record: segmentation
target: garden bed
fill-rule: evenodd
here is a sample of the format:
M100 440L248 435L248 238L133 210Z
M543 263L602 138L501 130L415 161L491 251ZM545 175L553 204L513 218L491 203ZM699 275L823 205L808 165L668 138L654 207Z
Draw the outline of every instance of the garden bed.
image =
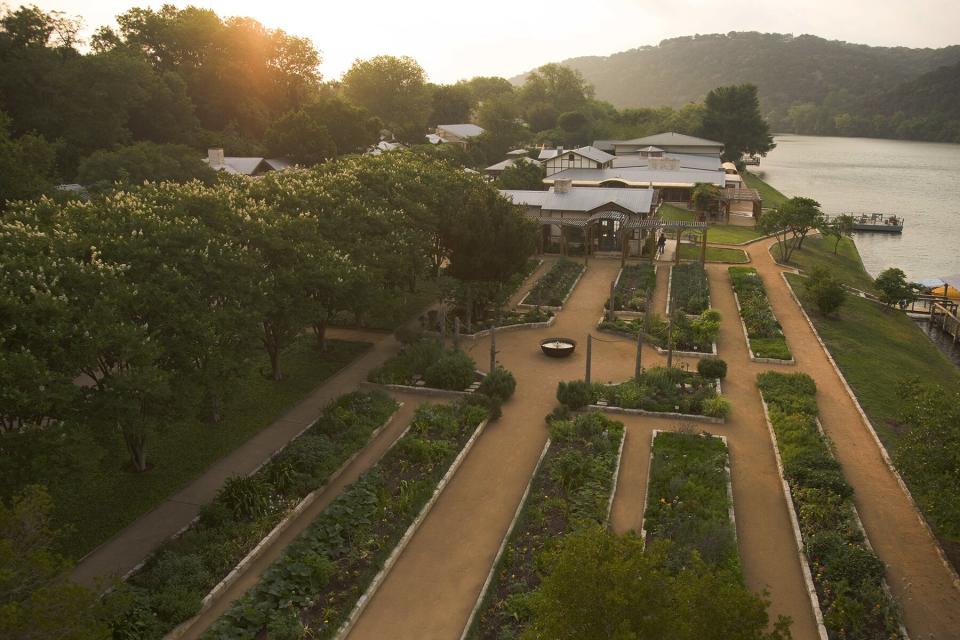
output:
M518 307L528 309L539 307L555 311L560 310L572 292L585 270L584 264L561 258L555 263L551 269L538 280L530 291L523 299Z
M778 461L785 481L785 494L792 507L792 516L802 539L802 549L815 591L811 593L815 609L819 608L826 631L830 638L841 639L906 638L898 609L885 584L885 566L871 549L853 502L853 489L845 480L841 466L834 456L831 444L819 425L815 382L805 374L786 374L768 372L759 375L758 380Z
M577 416L574 420L556 419L550 421L550 440L530 482L525 498L507 535L462 638L484 639L516 638L525 626L525 600L540 584L543 555L551 550L563 536L583 526L607 521L624 439L623 425L596 413Z
M731 569L742 577L736 541L736 533L729 465L729 456L725 438L704 433L654 431L652 435L651 458L642 533L647 544L657 540L671 541L670 555L681 565L696 551L706 563Z
M705 269L700 263L692 262L672 266L668 280L667 315L677 308L689 315L699 315L710 307L710 301L709 280Z
M415 342L404 345L400 352L387 360L383 365L369 372L367 382L390 386L421 387L459 392L468 390L481 380L482 376L477 372L475 362L465 353L457 349L446 349L438 341L428 337Z
M719 312L709 309L701 315L692 319L684 314L675 314L673 324L674 354L679 356L702 357L717 354L716 338L719 332L721 318ZM634 339L642 332L645 342L654 346L659 353L666 353L668 348L668 322L656 314L650 313L641 318L629 319L617 316L612 322L602 317L597 326L598 330L613 333Z
M343 493L288 547L283 556L266 571L259 582L228 610L204 636L213 638L260 637L301 637L304 625L309 626L313 638L332 638L348 621L356 619L358 602L369 601L368 587L384 577L380 569L397 555L394 547L409 538L411 527L418 523L485 424L485 411L475 406L460 405L421 405L409 428L377 465L366 472Z
M120 635L131 630L139 638L160 638L208 605L213 587L220 587L237 564L255 550L268 533L280 527L318 490L329 483L388 422L398 407L396 402L383 393L352 393L340 397L330 404L315 423L248 478L230 480L211 504L205 507L193 525L177 537L165 543L138 571L131 575L120 592L129 598L133 605L120 619L114 630Z
M507 313L498 318L493 318L478 322L471 322L471 333L465 333L465 325L462 321L460 326L461 332L459 337L467 339L475 339L489 335L492 327L496 327L497 331L507 331L531 328L543 328L551 326L555 321L556 316L551 310L539 307L526 310L518 309ZM447 325L449 337L453 337L455 332L455 326L453 321L448 319ZM424 331L425 335L436 337L440 335L438 331Z
M769 302L763 282L756 270L750 267L730 267L729 272L739 314L752 361L779 364L796 364L789 349L780 324L776 318Z
M628 265L621 269L614 285L614 311L642 314L648 311L656 285L656 266L646 263L637 265ZM604 309L609 309L609 299L604 304Z

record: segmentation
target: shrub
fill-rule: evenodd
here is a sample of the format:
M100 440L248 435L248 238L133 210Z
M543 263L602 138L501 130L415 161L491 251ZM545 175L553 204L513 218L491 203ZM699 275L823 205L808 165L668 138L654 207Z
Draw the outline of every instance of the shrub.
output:
M251 520L266 514L269 508L272 489L264 479L257 475L248 477L236 476L228 479L218 493L217 499L223 502L231 511L237 520Z
M453 390L462 390L469 386L475 377L475 362L463 352L458 350L450 350L442 353L439 358L424 370L424 379L427 385L435 388Z
M724 396L716 396L714 397L705 399L702 404L702 411L703 415L722 419L726 419L729 415L731 410L731 404Z
M499 366L485 377L477 391L488 396L497 398L503 403L512 396L516 387L516 383L515 379L511 373L502 367Z
M805 282L805 294L808 300L814 304L819 312L824 315L829 315L837 311L845 299L845 292L840 280L835 277L828 267L816 266L812 270Z
M705 378L712 379L721 379L725 378L727 371L727 363L722 359L718 357L707 357L699 360L697 367L698 373Z
M561 381L558 386L557 394L557 398L560 403L572 410L577 410L595 402L596 398L596 394L592 385L582 380L576 380L567 382Z

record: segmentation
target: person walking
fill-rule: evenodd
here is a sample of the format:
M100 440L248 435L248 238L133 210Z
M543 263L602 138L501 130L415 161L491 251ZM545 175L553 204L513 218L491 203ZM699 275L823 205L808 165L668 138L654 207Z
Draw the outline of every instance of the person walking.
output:
M658 256L662 256L665 250L666 240L665 233L661 232L657 243L658 249Z

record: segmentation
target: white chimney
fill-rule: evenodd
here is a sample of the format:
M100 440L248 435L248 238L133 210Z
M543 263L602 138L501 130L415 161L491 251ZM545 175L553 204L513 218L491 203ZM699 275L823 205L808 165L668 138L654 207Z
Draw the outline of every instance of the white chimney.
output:
M224 152L223 148L208 148L208 163L211 168L221 168L224 164Z
M554 181L554 193L562 194L563 193L567 193L570 191L572 184L572 179L558 179Z

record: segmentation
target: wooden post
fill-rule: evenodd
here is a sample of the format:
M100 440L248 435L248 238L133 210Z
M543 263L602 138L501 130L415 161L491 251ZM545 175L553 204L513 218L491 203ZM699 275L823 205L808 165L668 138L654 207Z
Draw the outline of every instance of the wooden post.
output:
M638 330L636 349L635 367L634 378L639 380L642 370L642 354L643 332Z
M496 331L496 324L491 327L490 334L490 365L488 373L493 373L496 369L496 341L495 337Z
M668 327L667 344L668 348L667 357L667 368L672 368L673 352L673 346L672 325L673 323L672 314L668 320Z
M454 347L458 349L460 345L460 321L459 316L455 316L454 323L454 336L453 340L454 342Z
M592 240L591 242L592 231L591 227L588 223L584 230L584 265L585 267L589 265L589 260L590 254L592 247Z
M611 280L610 289L609 305L607 317L608 321L613 322L615 318L615 282Z
M707 246L707 227L704 227L702 237L700 256L701 265L705 265L706 252Z
M565 228L563 224L560 225L561 237L561 255L565 257L567 254L567 240L566 235Z
M680 226L676 226L676 242L674 263L679 265L681 251L680 251L682 235L684 228Z
M591 371L592 349L592 335L588 333L587 344L586 357L585 378L585 382L589 384L591 380Z
M622 242L622 246L621 269L626 265L629 243L628 236L623 222L620 226L620 231Z

